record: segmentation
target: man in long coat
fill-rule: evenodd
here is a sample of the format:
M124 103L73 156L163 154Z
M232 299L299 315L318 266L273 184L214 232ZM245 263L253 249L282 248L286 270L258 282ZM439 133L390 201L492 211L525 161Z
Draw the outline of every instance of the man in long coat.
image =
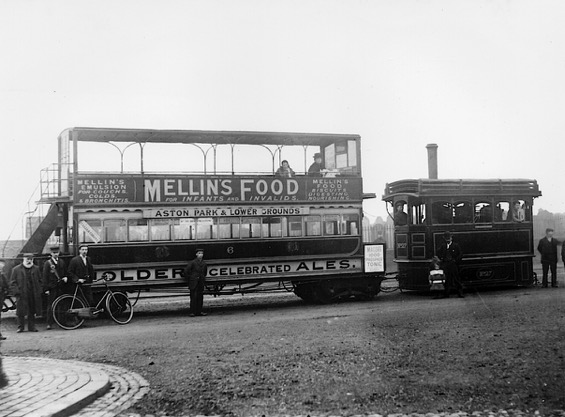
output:
M42 279L40 270L33 262L33 254L27 253L23 255L23 262L12 270L11 279L11 291L12 295L16 296L16 312L18 323L17 333L24 332L25 320L26 315L28 322L28 331L33 332L38 332L35 323L35 314L42 312Z
M53 246L51 249L51 257L44 263L43 270L43 279L44 291L47 296L47 330L50 330L53 324L52 305L56 298L65 293L72 293L71 285L67 276L67 272L65 262L59 258L60 251L58 246Z
M542 285L544 288L548 286L548 274L551 270L551 287L557 287L557 269L558 255L557 246L562 243L553 237L554 230L551 228L546 228L546 236L539 241L537 248L541 255L542 271Z
M203 259L204 253L203 249L196 249L196 258L189 262L185 270L185 276L188 280L188 284L190 292L190 317L199 316L204 316L207 314L202 312L203 302L203 297L205 285L205 280L207 273L207 264Z

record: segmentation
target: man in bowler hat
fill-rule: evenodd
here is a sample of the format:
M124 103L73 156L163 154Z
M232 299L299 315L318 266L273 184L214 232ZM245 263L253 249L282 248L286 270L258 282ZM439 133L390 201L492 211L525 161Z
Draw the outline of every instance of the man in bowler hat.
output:
M59 257L60 253L59 246L54 246L50 248L51 252L51 257L44 263L43 270L43 279L44 291L47 296L47 330L51 330L53 323L52 304L56 298L65 293L72 293L72 288L69 287L69 280L67 276L67 272L65 262Z
M185 276L188 280L188 284L190 292L190 317L199 316L204 316L207 314L202 312L205 281L207 273L207 264L203 259L204 253L203 249L200 248L196 250L196 257L188 263L185 269Z
M317 152L314 156L314 163L312 163L308 170L308 174L309 176L322 177L323 175L324 166L322 162L322 154Z
M444 297L448 298L452 288L457 289L458 297L462 298L464 297L462 284L461 283L459 273L459 263L462 258L462 252L460 246L455 242L453 240L451 233L447 231L443 236L444 241L438 250L437 255L441 262L441 268L443 269L445 276L445 286Z

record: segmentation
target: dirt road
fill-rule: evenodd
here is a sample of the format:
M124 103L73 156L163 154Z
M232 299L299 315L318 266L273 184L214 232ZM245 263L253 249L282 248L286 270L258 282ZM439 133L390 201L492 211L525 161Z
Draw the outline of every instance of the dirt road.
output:
M205 300L210 316L191 318L187 316L187 298L145 301L138 305L134 320L124 327L107 320L89 321L85 327L74 331L53 330L19 334L11 333L2 347L4 355L35 356L82 360L120 365L139 373L151 383L151 392L131 411L158 415L217 414L238 416L261 415L325 414L342 415L373 413L448 412L493 409L512 409L549 414L552 410L565 408L565 289L527 288L470 293L463 299L455 298L435 300L420 294L394 292L379 295L372 301L319 306L307 305L292 294L265 296L237 296Z

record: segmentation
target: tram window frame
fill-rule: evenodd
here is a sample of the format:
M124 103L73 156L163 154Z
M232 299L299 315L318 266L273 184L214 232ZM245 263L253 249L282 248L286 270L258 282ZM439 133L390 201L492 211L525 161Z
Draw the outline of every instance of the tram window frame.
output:
M242 239L252 239L261 238L261 217L242 217L241 222L240 231L240 235Z
M301 237L304 235L303 226L303 217L301 216L290 216L288 217L287 218L287 229L288 231L286 235L288 237ZM296 235L295 233L296 231L300 232ZM299 227L294 226L299 224Z
M412 225L421 225L425 224L426 218L426 203L413 203L409 205L409 220Z
M399 200L394 203L393 210L394 210L393 214L394 226L405 226L411 223L410 222L408 211L408 203L403 200ZM401 209L401 211L398 210L399 206Z
M351 236L359 236L359 214L343 214L341 222L342 224L341 234Z
M432 203L431 211L432 219L432 224L453 224L453 202L446 200L440 200ZM446 221L448 218L447 214L449 211L449 221ZM442 210L440 210L435 207L442 207Z
M485 199L479 200L474 200L474 223L485 224L492 223L494 218L493 205L493 201ZM477 207L481 205L480 209ZM484 210L488 208L491 210Z
M278 238L283 237L283 226L281 217L275 216L269 216L264 218L263 216L261 226L263 237L268 238ZM278 225L278 228L275 226Z
M531 206L528 200L525 200L519 197L517 198L512 199L510 208L511 207L509 215L509 221L511 221L515 223L530 222L531 222ZM520 205L520 209L523 213L524 216L524 220L520 221L514 219L513 214L513 206L517 201Z
M452 204L453 210L453 223L458 224L472 224L474 220L474 205L472 201L468 200L458 200ZM465 211L469 211L466 214Z
M322 232L321 217L320 215L308 215L304 217L305 232L305 236L309 237L312 236L322 236Z
M230 217L219 217L218 220L217 231L219 239L239 239L240 235L240 218ZM228 232L226 235L226 228Z
M173 239L176 241L191 241L195 240L196 234L195 230L196 226L195 219L191 218L181 218L173 220ZM183 224L188 232L188 237L184 234L177 233Z
M102 238L103 236L103 221L100 219L80 219L87 223L90 228ZM86 230L82 230L82 228L79 221L78 233L78 237L79 243L100 243L100 241L96 242Z
M149 236L151 241L168 241L172 240L171 223L170 219L151 219L149 223ZM167 237L161 237L165 235Z
M214 222L214 218L210 217L203 217L201 218L196 218L195 220L196 230L195 235L197 240L209 240L214 239L217 235L216 223Z
M110 243L123 242L127 242L127 224L125 219L104 219L103 222L104 238L104 242ZM111 232L114 237L109 238ZM117 224L117 227L112 225Z
M341 216L338 214L325 214L323 217L323 236L339 236L340 232Z
M149 223L148 219L140 218L142 219L127 219L127 242L142 242L149 241Z
M512 205L510 200L497 200L495 203L494 223L504 223L512 221Z

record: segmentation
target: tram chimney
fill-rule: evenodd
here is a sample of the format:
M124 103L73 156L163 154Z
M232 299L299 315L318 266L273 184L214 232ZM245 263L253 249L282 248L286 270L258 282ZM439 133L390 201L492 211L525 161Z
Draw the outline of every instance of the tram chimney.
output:
M437 152L438 144L429 144L426 146L428 153L428 179L438 179L438 165Z

